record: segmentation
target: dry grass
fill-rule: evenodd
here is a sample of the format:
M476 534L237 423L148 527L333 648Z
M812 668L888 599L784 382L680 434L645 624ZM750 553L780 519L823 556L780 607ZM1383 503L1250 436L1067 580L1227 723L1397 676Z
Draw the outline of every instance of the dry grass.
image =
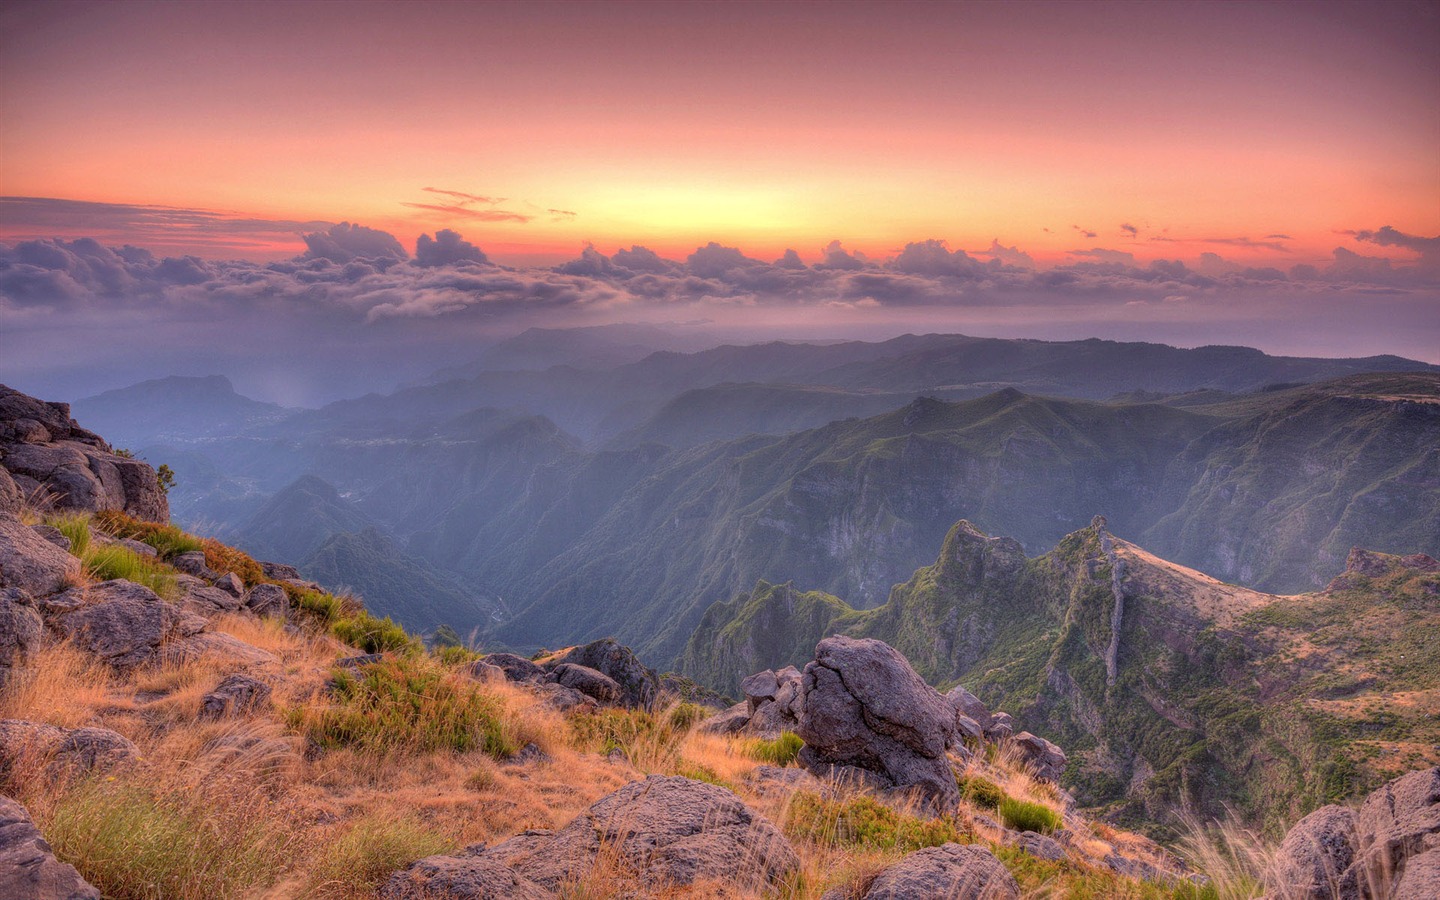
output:
M0 718L17 718L71 728L95 724L99 720L98 711L110 704L110 673L102 663L67 642L44 647L29 657L25 668L16 670L0 695Z

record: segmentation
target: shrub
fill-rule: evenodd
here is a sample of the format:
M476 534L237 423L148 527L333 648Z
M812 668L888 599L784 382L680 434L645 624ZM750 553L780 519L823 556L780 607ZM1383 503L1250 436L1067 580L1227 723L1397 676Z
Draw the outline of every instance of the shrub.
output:
M962 798L968 800L974 804L983 808L996 809L1006 798L1004 791L994 782L981 776L971 776L957 778Z
M436 660L445 665L450 666L462 665L480 659L482 655L465 647L451 645L437 648L431 652Z
M104 531L115 536L138 540L154 547L163 559L169 559L179 554L203 549L203 540L187 533L172 524L162 524L135 519L119 511L107 510L96 514L96 522Z
M327 628L345 617L354 615L361 610L355 603L347 598L326 592L312 590L289 584L282 584L294 607L317 620L319 624Z
M848 800L831 800L809 791L799 791L793 795L785 817L784 830L792 837L829 847L862 847L879 850L906 852L941 845L948 842L966 843L969 839L957 830L952 821L946 818L928 820L903 814L869 797L855 797Z
M1048 835L1058 829L1062 822L1060 815L1046 806L1007 797L999 802L998 811L1006 826L1019 831L1031 831Z
M608 753L614 750L620 750L632 765L645 772L671 771L678 765L681 746L689 729L676 727L668 715L628 709L602 709L593 715L570 718L574 747L585 752Z
M47 516L44 521L62 532L71 544L70 553L81 558L89 547L91 538L90 527L90 516L85 513L74 512Z
M201 538L200 549L204 552L207 566L220 574L234 573L247 585L255 585L267 580L259 563L247 554L211 538Z
M499 700L460 675L445 671L423 657L403 657L366 666L360 672L336 668L332 681L333 704L301 707L290 713L290 725L324 748L348 746L386 755L392 754L482 750L496 757L510 757L520 750L520 741Z
M331 633L337 638L367 653L378 653L413 649L416 643L403 628L388 617L379 619L363 610L351 616L335 621L330 626Z
M343 898L370 897L396 871L423 857L446 853L454 848L453 842L411 818L376 812L358 820L328 845L310 872L308 889L304 896L319 898Z
M757 761L782 766L788 765L795 760L804 743L795 733L786 731L773 740L757 739L746 741L741 745L742 752L747 756Z
M168 599L175 596L177 588L176 575L166 567L119 545L89 546L81 557L82 564L87 574L94 580L103 581L114 579L123 579L145 586L160 596Z
M668 718L672 727L681 730L687 731L693 728L700 722L709 717L710 711L706 708L698 704L690 702L680 702L669 710Z
M251 896L273 883L286 869L287 834L274 810L259 796L220 798L222 803L203 796L155 793L139 785L110 781L86 782L59 797L43 814L42 829L58 856L76 867L104 896L118 900L150 900L161 897L189 900Z

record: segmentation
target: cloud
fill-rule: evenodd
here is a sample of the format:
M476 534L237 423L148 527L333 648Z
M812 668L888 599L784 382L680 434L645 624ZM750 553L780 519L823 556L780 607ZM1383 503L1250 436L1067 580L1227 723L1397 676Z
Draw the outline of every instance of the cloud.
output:
M510 211L494 209L475 209L462 205L425 204L421 203L404 202L400 205L410 208L436 212L449 216L485 222L514 222L523 224L532 221L534 217Z
M711 242L705 246L697 249L686 259L686 265L690 272L702 278L722 278L733 270L759 267L765 265L759 261L748 258L737 248L723 246L715 242Z
M479 203L494 205L505 202L505 198L492 197L451 190L428 187L424 187L421 191L447 196L463 203Z
M378 260L408 260L408 254L394 237L386 232L346 222L342 222L325 231L308 233L302 236L308 249L303 258L312 260L323 259L338 263L344 263L359 258Z
M1000 244L997 239L992 239L992 243L986 252L993 259L1007 265L1034 270L1036 266L1034 259L1027 253L1014 246L1006 247Z
M1080 233L1084 237L1088 239L1093 239L1098 237L1097 232L1077 225L1072 225L1072 229Z
M568 210L551 208L545 211L557 219L574 219L578 214L577 212Z
M821 270L856 271L866 268L867 264L862 254L845 252L839 240L833 240L822 251L822 260L815 265L814 269Z
M779 259L772 264L775 268L791 270L803 270L808 268L794 249L787 248Z
M1115 264L1123 266L1134 266L1138 263L1133 253L1103 248L1092 248L1068 251L1069 255L1090 258L1098 262Z
M907 243L898 256L890 262L890 268L903 273L922 276L967 278L979 275L983 265L962 250L949 251L944 241L932 240Z
M1121 231L1127 233L1133 237L1138 236L1139 228L1133 224L1127 223L1122 223L1119 227Z
M459 233L448 229L440 229L432 240L428 234L421 234L417 240L415 264L423 267L452 266L465 263L489 264L489 260L479 248L463 239Z

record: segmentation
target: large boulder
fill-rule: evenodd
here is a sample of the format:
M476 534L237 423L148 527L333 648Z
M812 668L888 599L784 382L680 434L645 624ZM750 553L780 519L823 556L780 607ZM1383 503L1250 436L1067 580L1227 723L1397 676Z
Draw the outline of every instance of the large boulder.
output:
M803 707L797 732L804 742L799 761L817 775L839 774L836 767L862 769L878 776L892 787L916 791L939 811L950 810L959 799L958 788L945 751L958 742L954 709L940 694L923 681L899 652L881 641L834 636L818 643L815 660L806 666L803 678Z
M257 615L263 616L286 617L291 609L288 594L281 586L262 582L251 588L244 594L243 601L244 606Z
M479 661L503 671L507 680L515 682L533 682L538 681L544 677L546 671L530 660L512 653L499 652L488 654Z
M18 588L0 588L0 689L6 684L12 667L23 663L26 657L38 647L43 636L43 621L36 605L28 593Z
M100 900L100 892L84 880L75 868L58 860L24 807L9 797L0 796L0 896L12 900Z
M659 680L654 670L644 665L631 650L612 639L603 639L581 646L572 648L546 662L546 668L552 669L566 663L582 665L600 672L612 679L620 686L622 693L621 701L626 707L648 709L652 708L659 694Z
M61 617L59 623L62 631L78 645L118 669L128 669L154 661L167 641L181 636L181 611L144 586L120 578L91 586L86 592L87 604Z
M37 597L59 592L78 578L81 568L79 560L49 541L11 515L0 512L0 588L17 588Z
M787 667L776 673L772 674L778 684L771 695L759 701L742 730L746 734L772 740L787 731L797 731L804 703L803 678L801 673L793 667ZM747 703L754 702L747 695Z
M203 720L215 720L252 711L268 704L272 693L270 685L251 676L241 673L226 676L214 690L202 697L199 716Z
M732 891L757 892L778 883L798 870L800 860L786 838L770 822L749 809L730 790L684 778L653 775L602 798L560 831L529 831L493 847L473 847L459 855L424 859L391 877L381 892L383 900L477 900L481 898L549 896L597 871L597 863L625 877L640 897L706 882ZM506 882L503 868L514 876Z
M119 510L138 518L160 522L169 521L168 502L154 469L143 461L116 454L102 438L80 427L70 417L68 403L46 403L0 384L0 464L7 472L7 481L26 496L40 498L54 508L90 511Z
M129 739L109 729L94 727L66 729L44 723L8 719L0 721L0 777L27 776L43 770L51 774L65 771L81 774L98 768L103 770L135 761L139 758L138 749Z
M1005 866L986 848L948 843L941 846L915 851L880 873L859 896L863 900L989 900L1018 900L1020 893L1018 884ZM826 894L822 900L839 900L846 895L837 889Z
M1013 741L1020 751L1023 758L1038 778L1051 782L1058 782L1067 762L1067 756L1059 746L1049 741L1034 735L1027 731L1023 731L1013 736Z
M547 675L547 680L579 692L594 699L598 703L608 705L618 703L622 696L622 691L618 683L604 674L592 668L567 662L556 667Z
M1409 859L1406 864L1404 873L1390 900L1433 900L1440 897L1440 849L1435 849Z
M1273 859L1266 879L1267 885L1275 894L1288 900L1355 900L1359 895L1353 864L1356 850L1355 813L1346 807L1332 805L1318 809L1301 819L1286 835Z
M1356 828L1359 846L1357 861L1360 880L1376 892L1400 883L1409 858L1421 855L1428 849L1426 843L1440 833L1440 765L1407 774L1389 782L1367 796L1356 815Z

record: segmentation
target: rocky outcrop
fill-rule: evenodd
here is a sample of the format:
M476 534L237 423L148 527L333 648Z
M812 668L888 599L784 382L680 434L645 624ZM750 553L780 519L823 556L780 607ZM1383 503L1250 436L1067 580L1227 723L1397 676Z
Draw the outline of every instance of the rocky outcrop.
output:
M798 729L804 701L802 673L790 665L777 672L769 670L749 676L740 685L746 697L747 719L737 730L756 737L772 740L787 731L794 732Z
M1367 796L1357 812L1338 806L1326 806L1306 816L1288 831L1266 877L1272 900L1374 900L1408 897L1435 897L1440 886L1440 767L1432 767L1394 779Z
M251 676L239 672L228 676L213 690L202 698L198 717L203 720L213 720L249 712L262 707L269 703L272 692L270 685Z
M37 598L62 590L78 578L81 567L78 559L49 541L8 513L0 513L0 588L18 588Z
M83 879L75 868L58 860L24 807L9 797L0 796L0 896L12 900L100 900L100 892Z
M584 666L602 673L615 681L621 689L621 703L630 708L652 709L659 695L659 679L654 671L642 663L632 650L611 639L602 639L582 646L572 648L545 662L545 667L552 670L566 663Z
M749 809L730 790L684 778L653 775L606 796L559 831L528 831L492 847L475 846L457 855L425 858L391 877L380 892L383 900L468 900L498 898L553 898L568 884L592 875L600 865L625 879L637 898L702 883L751 892L779 882L798 870L799 859L786 838L770 822Z
M1107 521L1103 515L1096 515L1092 520L1091 526L1098 536L1101 551L1110 569L1113 604L1110 619L1110 639L1105 653L1106 679L1107 686L1113 686L1116 682L1125 603L1125 591L1122 583L1125 575L1125 561L1119 558L1110 535L1106 529Z
M9 719L0 721L0 776L24 775L43 770L52 775L65 772L82 774L97 768L105 769L138 760L138 749L130 740L110 729L94 727L67 729L43 723Z
M948 843L941 846L915 851L880 873L858 897L862 900L1017 900L1021 894L1018 884L1006 868L989 850L979 847ZM843 900L858 895L839 889L825 893L821 900Z
M288 615L290 608L289 596L284 589L278 585L261 583L251 588L244 594L243 601L244 606L257 615L283 618Z
M21 664L38 646L43 634L43 621L36 605L28 593L17 588L0 588L0 689L6 684L12 667Z
M555 667L546 677L547 680L590 697L600 704L613 704L619 702L623 693L618 683L604 674L592 668L572 663L566 663Z
M154 469L143 461L116 454L101 437L80 427L70 416L69 404L44 402L0 384L0 466L7 470L7 481L23 496L58 509L72 509L88 511L117 510L148 521L169 522L169 505Z
M916 791L938 809L950 809L958 800L958 789L945 751L958 743L954 711L948 701L921 679L901 654L881 641L834 636L818 643L815 660L805 666L803 680L803 708L797 732L805 743L799 758L803 766L818 775L836 774L836 767L859 769L879 777L890 787Z
M545 670L530 660L511 653L499 652L487 655L479 662L496 667L503 671L508 680L516 682L530 682L539 681L545 674Z
M1059 746L1047 740L1038 737L1027 731L1023 731L1013 736L1013 741L1021 753L1024 760L1038 778L1051 782L1058 782L1067 762L1067 756Z

